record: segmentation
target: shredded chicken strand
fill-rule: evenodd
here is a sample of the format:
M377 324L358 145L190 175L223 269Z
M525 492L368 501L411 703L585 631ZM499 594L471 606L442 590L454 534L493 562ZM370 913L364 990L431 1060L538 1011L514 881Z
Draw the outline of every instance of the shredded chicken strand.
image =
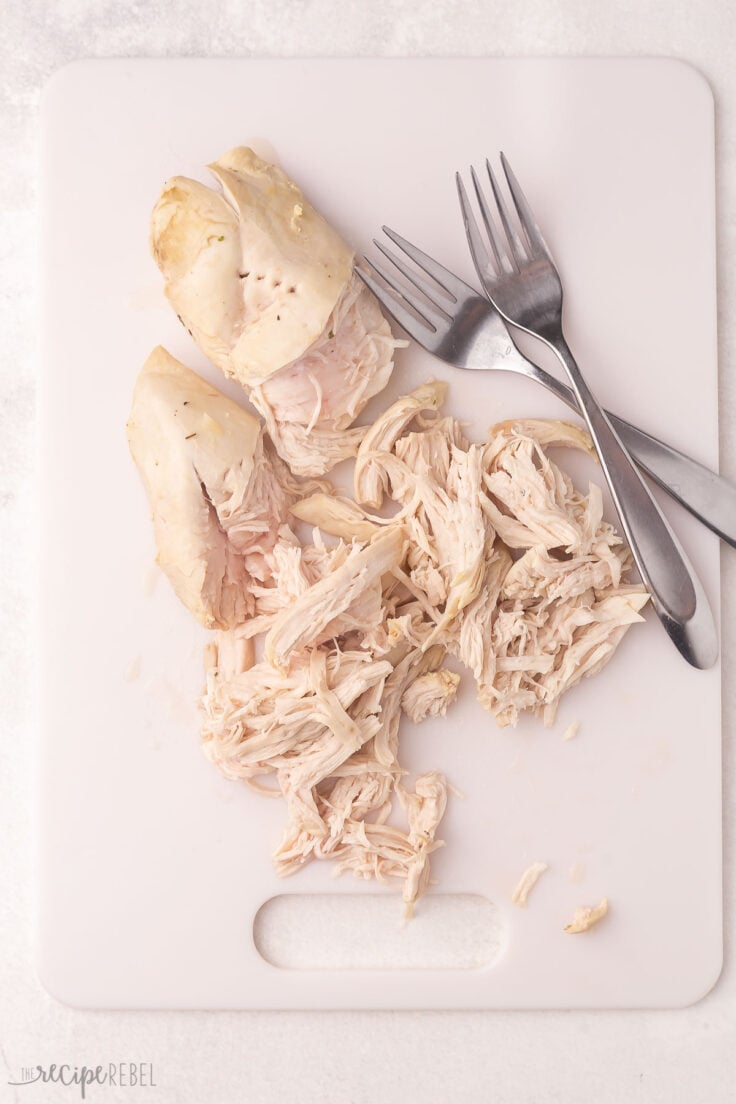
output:
M577 908L574 913L572 922L565 927L564 931L569 934L576 934L583 933L589 930L603 919L608 914L608 902L606 898L603 898L598 906L592 907L585 906Z
M541 876L548 868L547 864L542 862L534 862L528 866L521 876L514 889L511 896L511 902L522 908L526 907L530 893L533 889Z

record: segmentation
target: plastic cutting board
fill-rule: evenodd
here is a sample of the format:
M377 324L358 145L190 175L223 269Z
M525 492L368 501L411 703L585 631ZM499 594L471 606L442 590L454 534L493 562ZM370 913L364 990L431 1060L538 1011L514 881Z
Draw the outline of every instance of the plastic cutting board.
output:
M471 278L454 189L453 172L504 148L529 195L560 263L568 294L569 341L605 403L714 467L717 463L713 102L705 81L685 64L667 60L394 60L99 61L75 64L53 77L44 99L41 629L38 968L45 985L62 1001L87 1007L669 1007L695 1001L715 983L721 963L720 673L690 670L652 618L630 634L606 671L569 694L551 731L532 721L502 732L476 704L468 682L446 720L404 729L402 759L411 771L442 767L463 796L450 803L434 868L438 884L414 922L401 929L399 896L313 864L288 882L276 880L268 858L281 836L283 808L221 778L199 751L194 700L202 685L201 652L204 636L157 574L146 500L127 450L124 427L136 373L157 342L222 386L166 305L147 245L148 215L164 179L179 172L206 179L205 165L236 143L277 156L315 204L361 252L384 221ZM512 416L566 416L565 409L532 384L505 375L456 372L411 348L399 356L393 382L372 410L431 375L450 381L449 407L479 439L491 423ZM715 538L668 500L665 507L718 609L719 549ZM306 895L302 923L283 897L271 906L266 941L281 940L277 967L255 948L252 920L265 901L280 895ZM574 939L561 931L576 907L606 895L612 911L598 929ZM510 904L510 890L534 859L550 864L525 911ZM353 940L339 969L313 935L321 914L326 938ZM576 740L560 738L572 720L581 722Z

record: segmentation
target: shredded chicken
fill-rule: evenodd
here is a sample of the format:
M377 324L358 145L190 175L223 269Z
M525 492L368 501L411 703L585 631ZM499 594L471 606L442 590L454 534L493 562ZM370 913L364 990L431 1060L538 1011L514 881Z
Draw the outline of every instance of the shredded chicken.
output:
M513 891L511 897L511 902L523 908L526 907L529 895L532 890L541 876L548 868L547 864L540 862L534 862L523 873Z
M407 343L394 339L375 298L353 272L353 253L280 168L263 161L248 147L236 147L208 167L223 190L219 192L184 176L169 179L157 201L151 216L151 248L165 281L165 292L176 313L199 347L224 373L240 382L263 417L278 453L298 475L319 475L356 453L365 429L351 427L369 399L385 387L392 372L394 349Z
M430 882L429 859L446 801L447 783L436 771L419 779L413 792L402 784L398 735L401 711L414 721L445 714L458 692L459 675L441 666L447 650L474 674L480 702L505 726L529 710L551 725L561 693L605 664L647 600L646 591L625 582L631 556L602 515L602 496L594 485L583 495L547 456L544 445L566 445L590 451L585 433L564 423L516 422L495 427L485 445L469 444L457 422L438 413L445 389L432 383L395 402L365 436L358 459L360 498L376 508L388 497L399 509L390 519L373 516L352 501L318 492L291 503L292 516L316 526L311 545L284 529L267 556L272 577L254 588L255 616L237 631L242 639L266 632L263 662L224 677L212 656L204 733L206 751L228 776L250 778L273 771L288 808L288 824L273 861L279 874L291 874L311 859L334 859L338 869L381 880L402 878L408 911ZM513 900L522 906L545 865L533 863L517 885ZM387 822L397 798L407 817L406 829ZM327 547L321 531L339 539Z
M430 862L447 802L448 782L436 769L408 784L400 756L399 731L402 714L415 723L445 715L458 693L461 675L443 665L449 656L472 673L479 702L504 727L530 712L552 725L562 693L604 667L649 598L643 587L630 584L631 555L603 514L603 493L592 483L584 494L546 452L563 446L596 455L586 431L563 421L521 420L496 424L483 443L469 442L459 421L440 412L448 387L432 380L394 402L371 426L354 426L365 405L390 379L396 342L374 299L353 272L353 253L284 174L245 148L235 148L210 167L221 192L180 176L168 181L152 213L151 241L169 300L198 346L223 372L243 385L265 426L158 348L138 379L127 432L150 498L159 558L177 593L201 623L216 631L206 649L207 686L202 702L204 752L226 776L284 800L285 831L273 858L276 873L289 876L311 860L328 860L357 877L401 882L407 916L431 882ZM300 483L355 455L354 502L325 483ZM511 899L522 908L546 864L534 863L523 873ZM578 909L566 932L585 931L607 913L606 900L596 908Z
M324 631L369 588L397 566L402 558L403 536L400 529L391 528L363 547L354 548L337 570L313 585L290 605L281 612L268 633L265 643L265 659L276 666L284 666L293 650L308 643L320 643ZM333 628L329 635L342 635Z
M366 427L354 427L353 423L368 401L385 387L392 373L394 349L406 343L394 339L375 298L354 274L339 298L323 332L303 355L253 387L250 392L251 401L263 417L278 451L296 474L310 476L321 475L339 462L356 455Z
M429 853L438 846L435 833L446 802L446 784L437 771L418 779L413 795L398 784L402 773L398 760L399 703L412 681L440 665L444 652L440 647L424 651L399 644L394 659L375 659L366 651L334 651L318 647L298 652L291 660L288 671L280 671L267 662L253 665L250 655L233 648L232 633L221 633L207 650L208 684L204 702L203 742L206 753L227 777L250 780L273 771L288 808L289 822L283 840L274 857L277 873L292 873L311 858L331 858L360 877L404 880L404 900L409 908L429 882ZM408 816L408 831L385 825L395 791Z
M402 507L399 516L410 540L405 579L435 625L426 641L440 640L475 674L479 701L504 725L515 725L521 712L531 710L552 725L560 695L585 676L596 673L609 660L628 626L642 619L639 612L648 599L645 589L623 582L632 562L629 552L603 516L602 493L594 484L584 496L546 454L543 446L567 446L590 453L593 447L584 431L567 423L534 421L503 422L491 430L486 446L468 445L456 421L421 413L438 409L442 393L420 389L399 400L380 417L361 447L356 468L361 465L358 496L379 504L386 493Z
M587 931L591 928L607 915L608 911L608 902L606 898L603 898L598 906L592 907L585 906L577 908L574 913L572 922L565 927L564 931L569 934L577 934Z
M563 733L562 738L565 742L574 739L578 734L580 726L580 722L576 720L569 724Z
M446 395L447 385L441 382L431 381L398 400L378 419L365 435L356 459L354 478L356 501L375 508L380 507L387 489L387 477L379 458L384 454L389 454L407 427L420 412L438 410Z

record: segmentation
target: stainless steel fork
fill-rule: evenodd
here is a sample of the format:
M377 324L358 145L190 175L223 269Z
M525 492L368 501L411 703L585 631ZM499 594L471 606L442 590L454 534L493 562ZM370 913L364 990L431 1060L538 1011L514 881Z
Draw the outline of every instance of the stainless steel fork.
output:
M562 287L557 268L520 186L502 153L501 160L518 221L512 218L490 164L486 163L496 208L495 216L473 169L472 177L487 237L483 237L459 174L457 182L467 237L478 274L490 299L506 320L543 341L555 352L568 374L578 405L588 425L622 525L643 581L651 593L654 609L679 651L691 665L702 668L712 666L718 654L717 635L711 610L699 580L616 431L584 379L564 337L562 321ZM498 218L503 232L495 226Z
M383 230L412 265L377 239L375 245L393 265L392 270L373 260L367 262L380 278L380 283L366 267L356 266L358 273L375 294L389 315L423 348L454 366L474 370L502 370L524 375L545 387L573 409L577 409L577 402L571 389L529 361L516 349L505 323L488 299L437 261L388 227ZM689 510L722 538L736 546L736 488L704 466L623 420L612 416L612 420L641 466ZM405 280L397 279L394 269L401 273Z
M398 283L394 275L373 260L367 263L381 275L382 284L377 283L366 269L358 265L356 270L378 297L387 313L424 349L453 366L473 370L509 371L526 377L540 384L573 409L579 410L573 390L522 355L515 346L505 322L488 298L396 232L384 226L386 235L419 269L410 266L381 242L374 239L374 244L406 279ZM653 478L663 489L723 540L736 548L736 486L687 455L609 412L608 416L638 466ZM420 272L433 278L430 283Z

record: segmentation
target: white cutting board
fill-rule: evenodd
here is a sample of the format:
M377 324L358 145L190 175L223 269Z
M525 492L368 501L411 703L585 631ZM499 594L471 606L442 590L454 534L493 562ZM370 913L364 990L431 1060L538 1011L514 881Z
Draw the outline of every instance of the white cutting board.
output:
M468 682L447 720L402 730L402 759L412 771L442 767L465 798L452 798L433 869L440 884L414 922L400 930L398 897L315 864L285 883L274 878L269 857L281 837L283 808L220 776L199 752L194 698L202 683L200 654L204 637L155 571L147 504L126 448L124 427L136 372L157 342L220 384L165 303L147 245L148 213L165 178L179 172L205 178L204 165L238 142L272 152L360 252L384 221L471 277L454 191L453 172L502 148L508 153L558 257L569 294L569 339L597 392L610 406L713 466L717 465L713 106L709 88L694 70L670 60L459 60L122 61L77 63L53 77L44 99L44 268L41 507L42 525L38 967L47 989L68 1004L96 1007L617 1007L682 1005L699 999L717 979L721 963L720 674L688 669L653 618L630 633L609 668L568 695L552 732L532 721L502 732L476 705ZM511 416L562 416L563 407L531 384L503 375L453 372L412 348L400 356L390 389L374 408L431 375L450 380L450 407L479 439L490 422ZM716 609L719 605L719 548L715 537L667 500L666 507ZM273 904L265 942L287 939L278 959L322 968L283 969L266 962L254 945L253 918L264 901L283 893L309 896L295 945L293 900ZM606 895L612 911L596 931L573 938L561 932L575 908ZM525 912L509 904L510 890L533 859L550 864ZM350 969L332 969L335 933L351 933ZM581 721L579 737L564 743L560 734L571 720Z

